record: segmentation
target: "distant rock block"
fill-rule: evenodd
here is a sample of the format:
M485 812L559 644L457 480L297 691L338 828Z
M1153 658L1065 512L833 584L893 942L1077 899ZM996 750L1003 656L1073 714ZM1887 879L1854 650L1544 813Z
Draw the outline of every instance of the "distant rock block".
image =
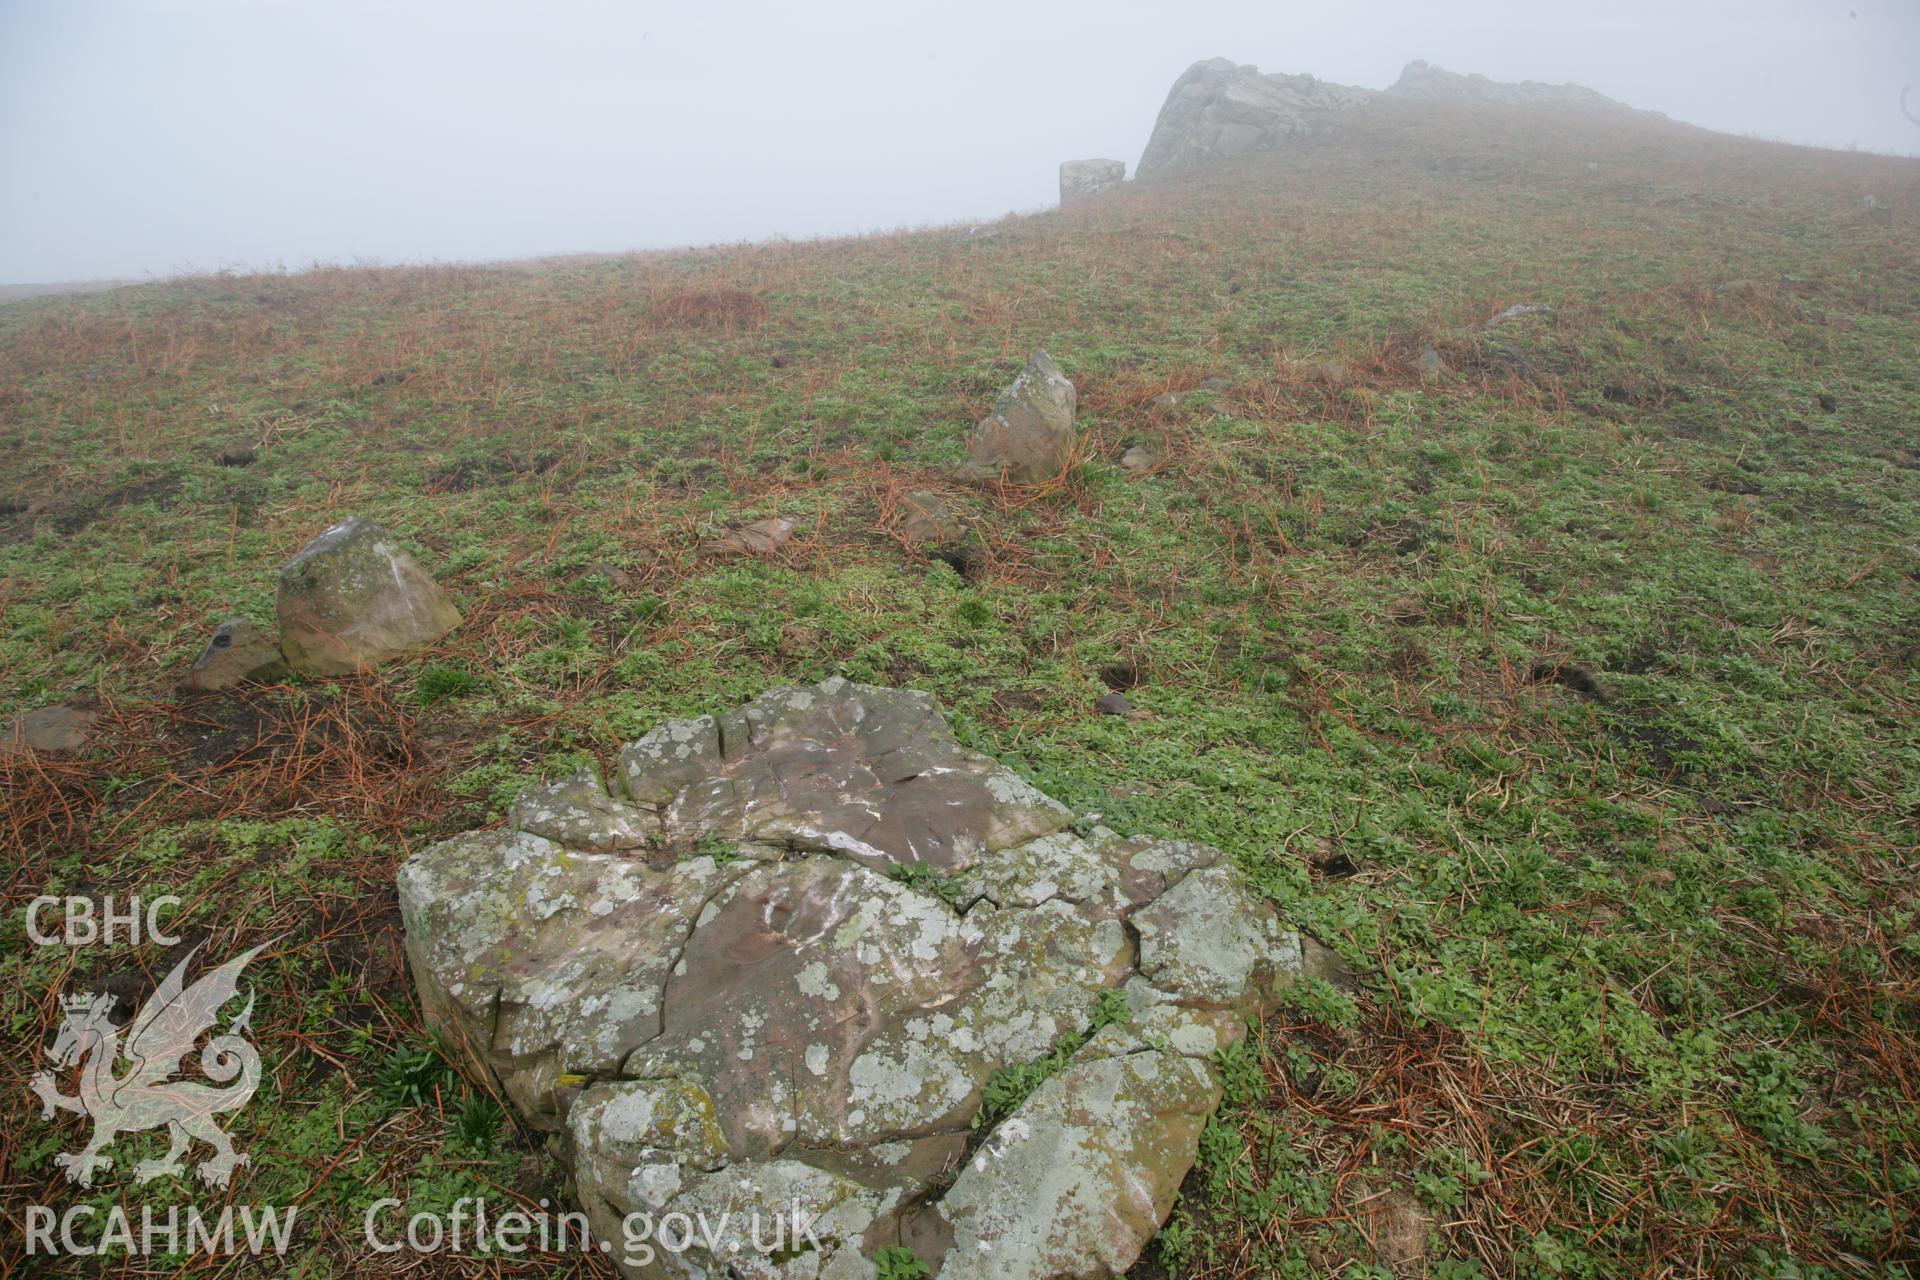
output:
M351 516L307 543L280 571L277 601L282 651L291 667L303 674L324 676L350 673L425 646L460 624L463 618L443 589L375 522Z
M1125 181L1125 165L1123 161L1107 159L1088 159L1061 163L1059 170L1059 201L1063 206L1119 186Z

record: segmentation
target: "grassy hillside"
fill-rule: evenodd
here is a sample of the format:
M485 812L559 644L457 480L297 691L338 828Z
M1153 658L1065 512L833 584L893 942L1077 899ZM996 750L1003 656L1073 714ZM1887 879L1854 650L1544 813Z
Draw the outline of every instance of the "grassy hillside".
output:
M937 693L967 739L1113 827L1215 842L1359 978L1305 983L1258 1053L1230 1062L1231 1099L1142 1274L1190 1276L1902 1275L1920 1259L1920 941L1916 941L1920 733L1920 162L1776 147L1669 126L1387 105L1257 164L984 227L532 267L350 270L211 279L0 307L0 711L80 697L103 710L99 741L78 757L0 757L7 911L0 938L0 1010L18 1047L0 1068L7 1209L73 1200L50 1161L82 1128L40 1120L25 1085L67 989L143 990L174 956L152 948L29 948L21 908L35 893L180 893L186 937L220 956L276 936L253 1017L270 1076L233 1131L254 1162L235 1200L303 1204L306 1277L380 1274L359 1246L359 1214L374 1198L559 1197L558 1167L471 1085L442 1074L425 1044L400 957L391 873L409 849L501 816L520 787L611 753L662 717L720 710L775 684L842 675ZM347 513L387 523L454 594L469 620L436 650L369 676L184 700L171 687L222 617L271 622L276 568L306 539ZM1038 345L1078 384L1086 455L1059 487L1013 493L951 483L966 429ZM959 554L929 560L893 536L900 498L935 488L976 530ZM797 515L803 532L774 559L716 562L697 550L725 521ZM592 1258L460 1261L440 1256L412 1275L604 1275ZM187 1199L179 1184L127 1185L146 1138L122 1140L98 1205ZM1213 376L1230 385L1158 420L1147 401ZM170 1274L152 1260L33 1267L71 1274ZM1138 718L1094 714L1109 685L1125 686ZM1144 477L1116 465L1134 442L1165 454ZM23 1264L17 1232L1 1232L0 1272ZM1510 303L1554 308L1485 330ZM215 461L236 440L256 448L250 467Z

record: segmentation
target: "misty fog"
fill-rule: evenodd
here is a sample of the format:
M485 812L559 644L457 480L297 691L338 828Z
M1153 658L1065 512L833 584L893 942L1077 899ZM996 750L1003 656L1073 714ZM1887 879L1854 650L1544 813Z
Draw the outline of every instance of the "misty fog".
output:
M853 232L989 218L1051 204L1060 160L1095 155L1136 161L1170 82L1194 59L1214 56L1382 88L1414 57L1504 80L1572 81L1692 124L1789 141L1913 154L1920 149L1920 79L1920 5L1911 0L1570 3L1050 3L721 5L574 3L539 5L213 0L15 2L0 7L0 282L135 277L234 267L299 269L315 262L482 260Z

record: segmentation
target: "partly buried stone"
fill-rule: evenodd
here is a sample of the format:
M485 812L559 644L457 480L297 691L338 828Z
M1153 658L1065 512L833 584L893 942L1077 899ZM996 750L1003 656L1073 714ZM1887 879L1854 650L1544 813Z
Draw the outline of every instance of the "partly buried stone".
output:
M1058 479L1071 461L1076 441L1074 422L1077 403L1076 389L1044 350L1036 350L1019 376L1002 392L990 413L979 421L968 441L968 460L961 469L962 477L978 480L998 480L1017 485L1039 485Z
M1509 306L1489 318L1482 327L1490 329L1511 321L1533 315L1553 315L1552 309L1546 306L1518 303Z
M292 669L311 676L346 674L423 647L458 625L463 618L446 593L379 524L354 516L335 525L302 547L280 571L277 602L282 651Z
M198 692L221 690L245 683L270 683L285 676L288 668L278 645L246 619L229 619L217 627L206 648L180 683L181 691Z
M1149 403L1149 416L1159 420L1177 419L1188 406L1188 402L1204 394L1216 394L1226 391L1231 385L1227 379L1215 377L1206 379L1197 387L1186 390L1171 391L1155 396Z
M1123 1272L1163 1221L1221 1091L1213 1063L1298 966L1298 941L1213 848L1069 828L1070 813L1003 766L960 745L928 694L836 680L773 692L722 716L666 721L622 752L611 793L585 772L524 794L504 831L470 833L420 852L398 874L408 950L427 1016L494 1073L530 1124L557 1132L587 1218L625 1275L821 1280L869 1276L876 1250L906 1244L941 1276L1033 1280ZM996 1071L1045 1059L1066 1043L1079 1049L975 1148L973 1123ZM623 1250L623 1221L636 1212L719 1224L684 1254ZM1130 1011L1081 1044L1096 1007ZM796 1209L811 1234L791 1235Z
M1061 205L1066 205L1124 184L1126 166L1124 161L1101 158L1063 162L1059 169L1059 200Z
M80 750L91 740L98 712L65 704L56 704L21 714L0 729L0 756L26 752L71 752Z
M793 517L777 516L750 523L735 529L730 529L702 546L702 553L709 556L755 555L767 555L785 545L799 527L799 521Z
M959 540L966 532L966 525L953 514L939 495L924 491L907 494L901 505L899 523L901 535L909 545L945 545Z

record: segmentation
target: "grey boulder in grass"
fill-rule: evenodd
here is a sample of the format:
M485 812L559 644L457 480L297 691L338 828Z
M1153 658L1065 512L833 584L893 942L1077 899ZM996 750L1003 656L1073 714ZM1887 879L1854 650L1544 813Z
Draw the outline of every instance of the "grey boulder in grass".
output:
M1100 826L1074 828L1071 813L1000 763L963 747L928 694L834 680L775 691L721 716L667 721L622 751L609 787L587 771L523 793L506 830L472 832L419 852L398 871L410 966L429 1019L469 1047L532 1126L555 1133L582 1208L623 1274L637 1279L722 1274L766 1280L856 1280L878 1249L907 1246L942 1280L1103 1277L1127 1270L1165 1219L1222 1090L1215 1059L1300 968L1300 943L1216 849L1185 841L1125 838ZM717 1223L687 1254L625 1255L622 1224L636 1213ZM812 1219L812 1239L779 1241L763 1225L797 1208ZM1032 1091L1008 1096L1009 1067Z
M444 590L375 522L351 516L306 543L280 570L277 603L282 652L291 668L304 674L322 676L350 673L426 646L459 624L463 618Z
M1077 405L1076 390L1045 350L1035 350L1022 372L1000 395L991 412L978 422L968 442L968 459L960 471L964 479L997 480L1016 485L1040 485L1060 478L1072 459L1076 438L1074 422Z

